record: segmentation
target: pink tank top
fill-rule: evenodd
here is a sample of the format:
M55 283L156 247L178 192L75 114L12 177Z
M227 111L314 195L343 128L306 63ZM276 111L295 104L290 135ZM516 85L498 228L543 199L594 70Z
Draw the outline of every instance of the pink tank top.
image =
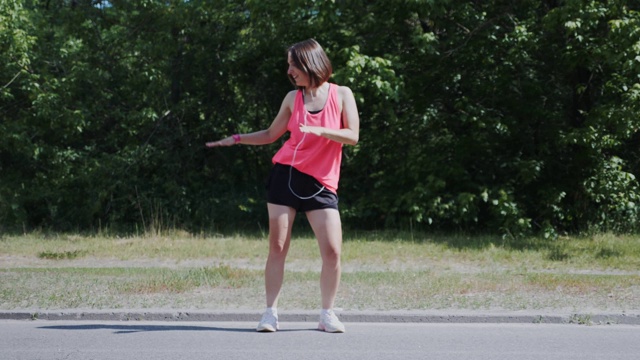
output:
M330 191L337 193L342 155L342 144L326 138L307 133L303 134L298 127L306 122L307 126L320 126L335 129L342 129L341 113L337 95L337 85L330 84L328 98L323 108L319 113L311 114L305 109L302 90L297 91L295 99L293 112L289 120L287 128L290 133L290 137L273 157L272 162L287 165L291 165L298 170L315 178Z

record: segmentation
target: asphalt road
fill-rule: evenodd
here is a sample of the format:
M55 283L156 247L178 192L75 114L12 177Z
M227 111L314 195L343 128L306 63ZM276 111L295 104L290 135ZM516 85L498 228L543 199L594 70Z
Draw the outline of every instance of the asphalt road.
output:
M281 323L282 329L276 333L255 333L255 323L243 322L77 321L50 321L0 320L0 360L112 360L133 359L137 360L188 359L367 359L463 359L467 360L482 359L542 359L546 360L635 359L640 355L640 325L599 325L591 326L568 324L453 324L387 323L346 323L347 334L328 334L317 331L313 322Z

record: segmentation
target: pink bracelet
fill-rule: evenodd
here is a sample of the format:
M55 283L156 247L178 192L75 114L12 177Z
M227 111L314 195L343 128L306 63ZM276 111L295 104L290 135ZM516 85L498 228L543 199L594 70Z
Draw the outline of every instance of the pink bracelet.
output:
M232 136L234 140L234 144L235 142L236 144L240 142L241 138L239 134L236 134L232 135Z

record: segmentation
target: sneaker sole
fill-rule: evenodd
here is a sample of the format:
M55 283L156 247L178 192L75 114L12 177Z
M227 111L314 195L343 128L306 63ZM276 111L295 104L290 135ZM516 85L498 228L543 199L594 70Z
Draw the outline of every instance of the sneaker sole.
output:
M277 328L273 328L272 326L265 326L263 327L259 327L255 330L258 332L276 332L277 330Z
M343 329L332 329L334 330L327 329L324 325L320 324L319 323L318 330L321 331L329 333L345 333L345 330Z

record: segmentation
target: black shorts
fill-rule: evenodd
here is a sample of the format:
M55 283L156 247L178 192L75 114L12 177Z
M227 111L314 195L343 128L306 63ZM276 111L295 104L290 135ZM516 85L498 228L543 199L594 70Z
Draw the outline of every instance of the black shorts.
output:
M311 176L301 172L290 166L276 163L272 169L266 184L267 194L267 201L272 204L288 206L298 211L304 212L321 209L334 209L338 210L338 195L323 187L321 183Z

